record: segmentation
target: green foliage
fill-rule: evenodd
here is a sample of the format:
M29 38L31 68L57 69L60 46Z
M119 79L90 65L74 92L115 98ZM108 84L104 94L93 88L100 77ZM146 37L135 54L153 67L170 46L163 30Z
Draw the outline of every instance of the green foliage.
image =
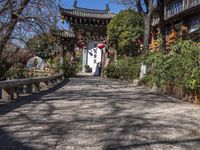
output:
M48 59L51 55L52 50L55 43L56 43L56 39L48 33L44 34L37 36L32 37L34 38L29 39L29 40L26 44L27 49L28 49L33 52L38 56L44 59Z
M115 78L130 81L136 78L139 78L140 73L140 69L141 63L143 59L141 56L139 57L132 57L124 58L120 59L114 63L109 65L105 70L104 74L109 78Z
M142 83L149 87L152 87L156 81L156 79L154 75L152 74L150 74L141 79L141 83Z
M79 71L78 68L78 64L71 64L67 62L65 62L62 67L62 68L64 72L65 77L72 77L76 76L77 72Z
M125 58L121 59L110 65L105 69L105 75L110 78L116 78L126 80L131 80L139 77L140 69L142 62L146 64L150 70L147 76L142 79L145 84L152 87L154 83L160 87L167 83L168 84L181 86L187 90L192 91L196 91L200 90L200 48L197 46L195 46L195 43L189 40L183 41L176 41L172 47L170 53L164 54L161 50L156 52L151 52L143 57L140 56L132 58Z
M47 63L54 67L55 68L59 68L60 66L60 56L53 56L55 57L50 57L50 58L46 60L46 64Z
M23 69L17 69L11 68L13 69L8 69L10 70L6 71L5 75L7 79L23 79L28 77L28 73L27 70Z
M20 79L27 78L28 76L28 72L25 68L23 63L18 62L14 62L14 63L11 67L9 63L3 63L5 64L1 66L0 69L0 82L1 80L10 79Z
M5 79L5 75L7 70L6 68L0 67L0 81L4 79Z
M47 63L49 68L52 68L50 69L55 71L53 72L59 72L60 67L61 69L60 64L60 57L58 56L53 56L55 57L51 56L50 58L46 60L46 64Z
M85 71L89 73L93 72L92 71L92 68L88 65L83 66L85 67Z
M136 40L141 37L142 37L144 31L143 28L143 19L141 15L137 12L134 11L130 9L124 11L122 11L112 19L108 25L107 33L109 38L109 40L112 46L113 47L118 50L118 54L122 55L126 54L126 55L131 53L134 49L135 46L136 48Z
M194 46L194 42L187 40L189 41L179 41L175 42L170 53L168 54L164 54L160 52L151 53L146 59L146 63L151 64L153 64L153 68L151 72L146 76L144 80L149 82L153 82L157 84L158 86L162 86L165 83L167 83L175 85L180 85L186 89L191 90L198 90L200 87L200 49L198 46Z
M76 61L78 68L79 71L83 70L82 69L82 54L80 53L76 53Z
M114 63L110 64L110 65L106 67L104 71L106 71L104 73L106 77L110 78L114 78L119 79L120 78L120 74L119 71L120 73L120 68L118 67L116 63Z
M34 61L34 65L37 66L38 62L38 60L36 58Z

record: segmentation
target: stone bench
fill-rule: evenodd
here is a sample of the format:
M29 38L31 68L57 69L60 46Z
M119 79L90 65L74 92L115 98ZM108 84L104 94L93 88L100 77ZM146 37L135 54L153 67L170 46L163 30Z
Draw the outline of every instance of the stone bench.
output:
M25 91L25 93L36 93L40 92L41 87L40 84L43 83L45 84L47 88L48 88L53 85L54 85L59 82L61 82L64 78L63 74L58 74L54 75L46 77L39 77L23 79L9 80L4 81L0 81L0 88L2 91L2 99L5 100L13 100L18 99L20 91L21 90Z

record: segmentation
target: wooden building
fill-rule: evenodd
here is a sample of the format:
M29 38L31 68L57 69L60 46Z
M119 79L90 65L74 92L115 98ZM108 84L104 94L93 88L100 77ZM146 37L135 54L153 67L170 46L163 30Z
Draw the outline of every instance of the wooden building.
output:
M97 44L100 43L105 42L107 38L106 31L107 25L114 15L114 14L110 12L108 8L104 10L100 10L83 8L77 7L75 4L73 9L67 9L60 7L60 11L61 19L69 24L69 30L71 31L64 31L68 33L72 32L76 39L74 43L75 47L73 48L77 49L78 48L83 50L83 71L85 65L89 65L93 69L93 73L94 73L98 64L101 63L102 58L102 50L101 50L97 48Z
M179 38L186 39L191 39L195 41L199 41L200 39L199 28L200 30L200 0L158 0L158 3L160 3L163 5L163 9L162 7L158 8L158 12L154 15L152 22L153 29L152 30L152 36L150 45L150 49L153 50L158 46L159 31L163 31L164 33L163 34L165 41L166 48L168 49L175 39ZM163 14L163 18L161 17Z

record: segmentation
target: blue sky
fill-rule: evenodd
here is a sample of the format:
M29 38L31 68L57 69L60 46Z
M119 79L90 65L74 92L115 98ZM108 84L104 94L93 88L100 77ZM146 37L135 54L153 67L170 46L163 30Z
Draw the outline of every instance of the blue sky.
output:
M108 3L112 12L116 13L120 11L122 8L123 10L122 6L109 2L112 0L78 0L78 7L81 7L95 9L105 9L105 5ZM60 0L60 4L66 8L72 8L73 2L75 0ZM157 0L154 0L154 3L157 3ZM142 3L144 3L143 0L142 1Z
M78 0L78 7L90 8L97 9L105 9L105 5L108 3L110 6L111 11L114 12L118 12L123 8L119 5L117 5L109 2L109 0ZM60 0L60 4L66 8L71 8L73 4L73 0Z

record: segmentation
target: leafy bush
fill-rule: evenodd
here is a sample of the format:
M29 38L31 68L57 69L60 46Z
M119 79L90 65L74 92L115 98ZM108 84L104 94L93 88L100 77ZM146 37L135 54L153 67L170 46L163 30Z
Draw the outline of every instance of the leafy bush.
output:
M78 71L78 64L71 64L67 62L65 62L63 66L62 67L62 68L64 72L65 77L71 77L76 76L76 75Z
M143 83L149 86L153 86L155 82L157 86L161 87L167 83L168 84L178 86L182 86L185 90L190 91L194 93L200 91L200 48L197 46L195 46L195 43L189 40L179 40L174 43L169 54L164 54L162 50L155 52L151 52L144 57L142 56L127 58L123 58L108 66L105 70L105 75L110 78L116 78L126 80L131 80L139 77L141 64L142 62L148 65L148 67L150 70L147 75L147 76L142 79Z
M140 72L140 68L142 60L143 60L141 56L139 57L130 57L122 58L115 62L111 64L106 68L105 69L104 74L109 78L115 78L130 81L136 78L139 78Z
M27 78L28 77L28 73L27 70L23 69L16 69L12 68L8 70L8 72L7 70L5 74L6 78L11 79L20 79Z
M46 63L51 65L56 71L57 73L58 71L58 70L60 67L60 57L59 56L55 56L55 57L50 58L46 60Z
M110 78L114 78L119 79L120 76L119 71L120 73L119 66L118 68L116 63L113 63L109 65L105 68L105 72L104 73L106 77Z
M156 52L152 53L147 57L146 62L146 63L153 64L153 69L143 80L156 83L159 87L167 83L174 85L179 85L183 87L188 90L194 91L199 90L200 86L200 51L199 47L195 46L194 47L194 42L187 40L184 41L178 41L173 45L170 53L168 54L164 54L161 52ZM147 80L150 79L152 80Z
M85 71L89 73L93 72L92 71L92 68L88 65L83 66L85 67Z

